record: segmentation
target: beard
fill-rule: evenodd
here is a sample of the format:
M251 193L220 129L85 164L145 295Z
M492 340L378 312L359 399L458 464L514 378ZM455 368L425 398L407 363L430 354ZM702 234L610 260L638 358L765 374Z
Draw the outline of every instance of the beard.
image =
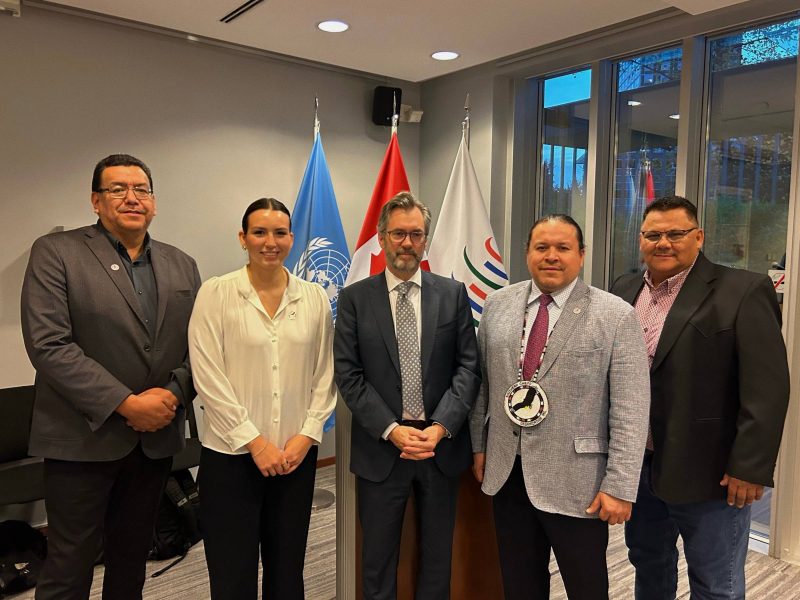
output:
M398 252L387 250L385 251L387 263L391 265L395 270L403 272L415 272L419 266L422 257L413 250L405 250Z

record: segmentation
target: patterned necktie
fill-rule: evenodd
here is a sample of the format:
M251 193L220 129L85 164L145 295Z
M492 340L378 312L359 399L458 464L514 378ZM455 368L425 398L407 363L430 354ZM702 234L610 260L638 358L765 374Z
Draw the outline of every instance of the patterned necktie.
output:
M548 305L552 302L553 298L548 294L542 294L539 299L540 304L538 310L537 315L531 329L527 342L523 366L523 380L530 380L540 365L541 360L541 356L547 342L549 322L549 316Z
M421 364L417 323L413 306L407 296L412 283L407 281L395 286L398 293L396 308L396 334L398 345L401 371L402 387L403 413L412 419L424 419L424 407L422 397Z

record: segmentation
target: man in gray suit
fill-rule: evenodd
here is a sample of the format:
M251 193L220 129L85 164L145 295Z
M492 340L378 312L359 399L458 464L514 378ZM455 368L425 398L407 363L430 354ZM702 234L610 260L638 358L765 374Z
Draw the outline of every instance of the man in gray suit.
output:
M578 277L585 255L582 233L577 223L568 215L551 215L536 222L530 230L527 248L527 263L532 279L497 291L487 298L478 335L483 381L470 422L474 459L473 470L485 493L493 496L494 517L506 599L547 599L550 592L549 556L553 549L570 600L608 599L606 555L609 525L630 519L646 437L649 402L647 354L633 308L612 295L583 283Z
M445 600L450 597L451 557L459 476L471 466L470 436L464 425L480 384L476 339L464 284L419 269L430 224L430 211L409 193L403 191L383 206L378 224L379 240L386 257L386 271L342 289L338 301L338 314L334 340L335 378L341 394L353 414L351 469L357 476L358 509L362 532L362 578L364 600L390 600L396 598L396 574L405 504L413 488L420 525L420 559L415 598L419 600Z
M30 436L30 454L44 457L45 497L48 520L48 555L37 585L36 599L88 599L95 559L103 549L105 566L103 598L117 600L140 599L157 507L172 456L184 446L184 404L194 399L187 353L187 326L200 279L194 260L178 249L151 239L147 230L156 210L151 175L146 165L132 156L117 154L99 161L93 173L91 203L99 219L95 225L47 235L33 243L22 291L22 329L27 352L36 372L36 396Z

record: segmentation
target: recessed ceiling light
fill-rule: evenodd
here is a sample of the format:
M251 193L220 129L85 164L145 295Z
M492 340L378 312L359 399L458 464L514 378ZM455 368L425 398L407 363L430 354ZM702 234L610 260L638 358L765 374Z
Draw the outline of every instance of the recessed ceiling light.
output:
M633 100L628 100L627 103L627 105L633 107L639 106L643 103L641 101Z
M343 21L335 20L327 20L329 21L324 21L317 24L318 29L325 32L334 33L338 33L343 32L349 29L349 25Z
M674 120L678 120L680 117L680 115L678 114L673 114L669 115L669 118Z
M447 61L456 59L460 56L459 53L452 51L437 51L432 54L431 57L436 60L443 61Z

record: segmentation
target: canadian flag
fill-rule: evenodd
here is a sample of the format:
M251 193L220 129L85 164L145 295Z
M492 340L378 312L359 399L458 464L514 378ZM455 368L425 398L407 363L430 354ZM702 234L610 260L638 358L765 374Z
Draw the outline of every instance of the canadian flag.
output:
M377 230L378 222L381 209L390 199L400 192L410 190L401 154L396 131L393 130L388 148L384 157L354 252L345 286L385 270L385 256L379 244ZM423 268L427 269L427 265L423 264Z

